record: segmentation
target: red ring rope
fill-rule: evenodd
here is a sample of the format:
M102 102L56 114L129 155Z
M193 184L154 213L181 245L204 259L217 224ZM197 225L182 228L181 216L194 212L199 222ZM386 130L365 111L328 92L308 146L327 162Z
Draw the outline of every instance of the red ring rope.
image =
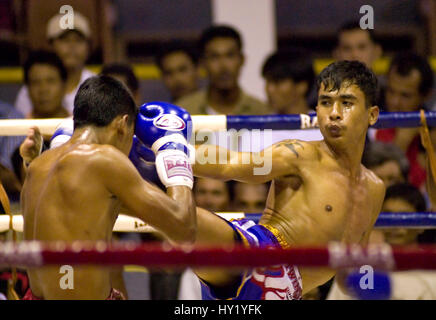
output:
M253 248L235 247L230 249L214 247L196 247L190 246L175 248L163 245L148 245L123 242L114 243L109 245L103 242L92 243L88 242L78 242L68 245L60 243L23 242L17 245L9 243L0 243L0 265L36 266L69 264L118 265L124 265L128 264L150 266L176 266L180 267L191 266L255 267L282 264L290 264L309 267L316 267L329 266L334 268L357 267L367 264L375 268L403 270L412 269L436 269L436 246L402 247L392 248L386 245L371 246L364 248L357 246L346 246L342 244L332 244L327 247L298 247L290 249L270 248Z

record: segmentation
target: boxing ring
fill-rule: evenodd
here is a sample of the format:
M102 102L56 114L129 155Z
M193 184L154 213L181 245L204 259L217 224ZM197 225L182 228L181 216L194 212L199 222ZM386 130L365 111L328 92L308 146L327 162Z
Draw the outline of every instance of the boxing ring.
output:
M386 244L363 247L356 245L347 246L339 243L331 243L324 247L296 247L291 249L271 248L247 248L236 246L232 248L214 247L195 247L191 245L183 245L172 247L168 245L148 245L131 243L79 242L68 244L59 242L49 243L23 241L19 243L8 242L0 243L0 265L35 267L64 264L122 265L129 264L149 266L198 267L212 266L227 267L258 267L282 264L298 265L304 267L329 267L337 269L369 265L384 271L420 269L436 270L436 246L432 245L413 247L392 247ZM234 129L263 130L289 130L312 129L317 127L317 120L315 114L307 115L227 116L192 116L194 132L204 130L213 131ZM436 229L436 212L411 212L395 213L381 212L374 228L403 228ZM436 112L418 112L394 113L382 112L373 128L404 128L419 127L425 120L429 126L436 126ZM25 135L31 126L38 126L42 134L51 135L55 129L64 119L35 119L29 120L16 119L12 120L0 120L0 136ZM139 219L120 214L114 226L113 232L150 232L155 230ZM9 230L23 232L23 217L19 215L12 216L4 215L0 217L0 233ZM218 213L226 219L245 218L258 222L261 213ZM436 178L436 167L431 165L431 171ZM432 149L429 157L435 157Z

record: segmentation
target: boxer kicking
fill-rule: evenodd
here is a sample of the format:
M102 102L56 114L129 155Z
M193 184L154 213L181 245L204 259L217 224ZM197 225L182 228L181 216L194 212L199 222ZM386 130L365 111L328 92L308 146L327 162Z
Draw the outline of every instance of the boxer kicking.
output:
M47 151L32 161L28 168L21 196L21 203L24 220L24 240L53 241L110 241L114 224L122 204L131 214L157 228L175 242L191 242L195 240L196 223L195 206L191 191L193 182L191 166L178 165L188 161L187 154L183 152L189 128L169 135L167 130L160 128L147 119L147 113L137 120L137 109L130 94L121 83L107 76L98 76L86 80L80 87L75 99L74 118L74 132L70 140L59 147ZM30 288L23 299L121 299L122 295L111 285L109 268L92 266L74 266L74 289L61 289L59 283L62 276L59 272L60 265L28 269ZM155 146L157 170L161 181L167 188L167 194L143 179L127 156L131 149L135 125L147 136L148 147ZM189 114L183 112L178 119L189 120ZM172 158L173 168L164 167L168 162L168 158ZM160 107L159 112L164 115L168 112L164 107ZM157 110L152 110L154 117Z
M218 147L197 146L196 161L193 172L197 176L253 183L272 181L265 209L258 225L246 219L229 222L204 210L197 210L197 243L213 245L230 245L242 243L248 246L279 246L283 247L327 245L331 240L349 244L367 244L369 235L381 209L385 191L384 183L374 174L363 166L361 162L368 127L377 121L379 110L375 104L377 84L376 76L361 63L354 61L342 61L331 64L320 73L318 80L318 104L316 108L319 126L325 140L308 142L293 140L282 141L261 152L262 160L271 151L272 169L268 175L253 175L253 169L262 165L242 164L247 155ZM203 299L297 299L314 288L325 283L335 274L335 270L324 268L298 268L294 266L284 265L268 268L256 268L242 273L226 270L199 269L195 270L202 283ZM227 159L226 165L203 163L199 157L207 156L209 151L216 152L216 159Z

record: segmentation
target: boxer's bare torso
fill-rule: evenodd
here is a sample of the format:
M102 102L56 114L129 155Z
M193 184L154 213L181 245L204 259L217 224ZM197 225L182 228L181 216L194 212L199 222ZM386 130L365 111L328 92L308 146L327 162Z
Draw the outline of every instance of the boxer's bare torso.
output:
M321 131L325 140L309 142L294 140L282 141L261 152L262 156L271 155L272 167L270 174L253 176L253 165L241 165L244 154L227 151L217 147L216 153L227 153L229 162L225 165L210 164L196 165L193 170L197 175L228 180L232 179L251 183L272 181L265 209L259 223L270 225L279 231L289 245L301 245L305 246L326 245L332 241L366 244L367 239L381 209L385 188L383 182L361 164L361 160L367 127L377 121L378 107L365 108L363 92L355 85L341 87L335 91L320 88L317 112ZM219 233L205 226L213 225L207 215L200 210L198 217L198 242L214 244L225 243L229 244L234 243L233 231L222 223L215 221ZM300 268L304 293L326 282L336 273L333 269L312 269ZM199 271L198 275L211 283L222 284L230 279L217 273ZM240 165L232 165L228 163L237 163Z
M355 176L351 176L350 172L342 167L333 157L323 142L308 143L292 141L283 141L280 145L287 146L298 144L294 149L298 152L299 148L312 149L312 160L305 162L304 166L298 168L298 175L293 174L276 178L272 181L267 202L260 223L270 225L277 229L282 234L289 245L296 245L311 246L324 245L331 241L338 241L346 243L365 243L378 215L384 194L384 183L370 171L362 166L359 173ZM310 269L300 268L303 280L303 288L305 292L328 281L334 274L334 270L324 269Z
M159 189L142 179L126 155L118 149L107 144L100 144L98 136L104 136L108 133L102 131L84 128L76 131L70 141L59 147L45 152L30 163L22 192L21 201L24 219L24 240L53 241L61 241L69 243L76 241L111 241L113 227L122 204L129 213L147 222L166 233L174 240L186 238L187 230L192 234L192 229L183 229L192 223L185 218L193 214L193 205L190 189L186 187L174 187L168 189L168 196ZM60 272L60 266L28 269L31 290L35 296L45 299L106 299L109 295L112 287L109 268L94 266L73 266L73 289L62 289L60 280L65 274ZM130 150L130 145L123 151ZM177 204L183 202L183 207Z
M115 220L119 211L120 201L114 197L104 185L93 166L100 160L94 158L101 156L98 145L68 145L44 153L33 162L29 168L26 181L23 190L22 200L25 224L24 235L26 240L54 241L59 240L70 242L78 240L98 241L96 240L110 241ZM111 289L110 268L80 267L74 267L74 282L75 290L61 289L60 280L64 274L60 272L60 266L53 266L28 271L32 291L36 296L48 299L75 298L104 299L108 297Z

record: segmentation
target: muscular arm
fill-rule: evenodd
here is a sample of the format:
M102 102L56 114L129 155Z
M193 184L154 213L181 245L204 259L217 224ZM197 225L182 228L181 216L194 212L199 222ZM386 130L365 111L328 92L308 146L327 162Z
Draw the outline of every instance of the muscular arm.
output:
M129 212L147 223L163 232L169 239L175 242L190 242L195 240L196 228L196 213L192 193L188 187L184 186L171 187L167 189L167 195L158 188L144 180L127 157L116 149L111 147L105 147L103 154L96 162L95 170L98 170L98 175L102 180L110 193L120 199Z
M315 149L313 145L307 142L295 140L284 140L265 149L257 153L241 152L232 151L219 146L209 145L196 145L196 161L193 167L195 176L206 177L223 180L234 180L249 183L261 183L269 181L279 176L297 173L299 164L304 161L314 157L315 153Z

